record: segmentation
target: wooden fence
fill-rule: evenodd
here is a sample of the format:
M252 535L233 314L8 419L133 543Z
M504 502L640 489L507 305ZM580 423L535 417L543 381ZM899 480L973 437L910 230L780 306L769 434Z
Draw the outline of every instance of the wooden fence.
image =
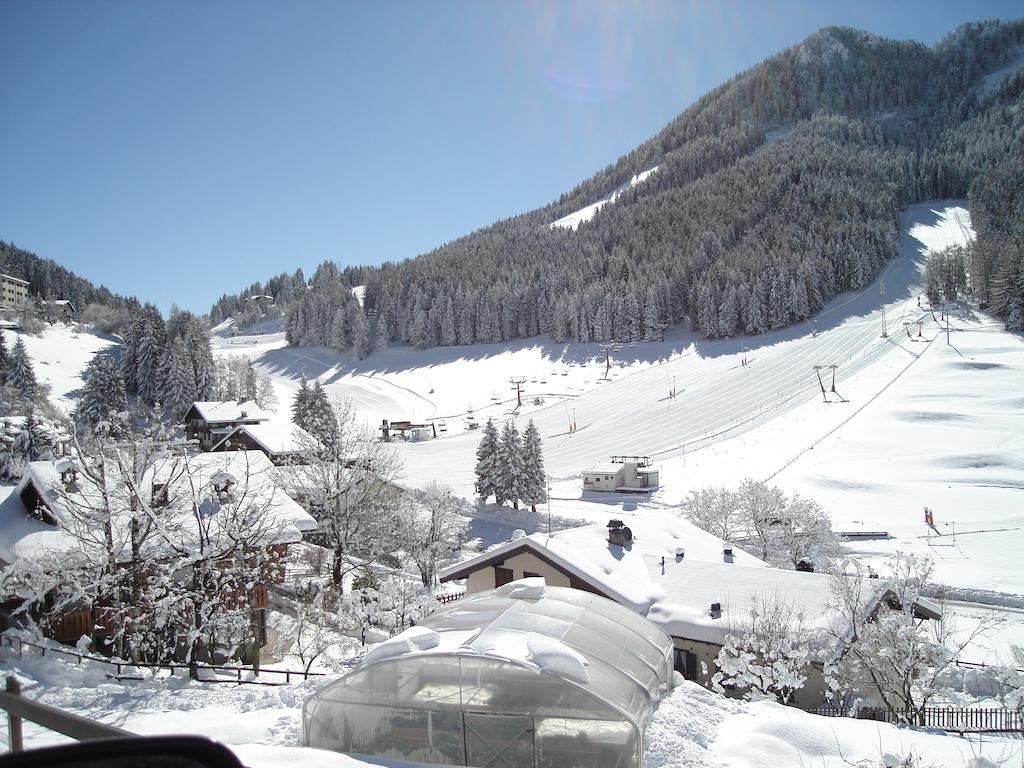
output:
M111 677L121 680L140 679L134 670L168 671L172 677L177 673L189 674L191 668L189 664L175 663L136 663L114 660L80 653L72 650L24 640L18 636L0 635L0 646L13 648L21 658L28 648L42 656L57 654L76 660L78 664L87 663L102 664L113 670ZM307 680L312 677L322 677L329 673L298 670L267 668L257 668L249 666L222 666L199 664L196 668L200 672L197 682L261 685L270 686L290 684L293 679ZM268 676L275 679L255 679L261 676Z
M1008 707L968 708L960 707L926 707L921 710L893 710L876 707L861 707L851 714L848 708L833 706L822 706L808 711L825 717L842 717L851 716L857 719L930 727L957 733L1024 733L1024 711Z
M26 719L36 723L50 730L63 734L80 741L87 740L129 737L136 735L122 729L82 717L21 696L20 682L13 676L7 676L5 690L0 692L0 708L8 713L9 748L11 752L20 752L23 748L22 720Z

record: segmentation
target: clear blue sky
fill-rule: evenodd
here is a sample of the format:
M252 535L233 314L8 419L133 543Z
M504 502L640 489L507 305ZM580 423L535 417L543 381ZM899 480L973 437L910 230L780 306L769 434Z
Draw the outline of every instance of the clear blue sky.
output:
M1020 1L752 2L412 2L104 2L0 0L0 236L114 290L156 302L165 312L172 302L204 313L218 295L300 266L308 273L323 259L359 264L412 257L495 220L545 204L649 137L709 88L828 24L850 25L888 36L932 43L965 20L1021 16Z

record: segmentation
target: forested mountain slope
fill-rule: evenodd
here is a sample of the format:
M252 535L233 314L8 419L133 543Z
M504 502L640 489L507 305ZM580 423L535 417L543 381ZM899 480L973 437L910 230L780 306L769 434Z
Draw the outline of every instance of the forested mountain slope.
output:
M967 24L934 46L886 39L848 28L827 28L743 73L698 100L656 136L552 204L483 229L412 260L342 271L324 264L305 289L283 274L277 283L288 289L288 339L293 344L326 344L361 356L396 339L423 347L495 341L545 334L557 341L637 340L688 317L708 337L764 332L804 319L837 292L865 287L897 250L897 215L908 203L942 197L969 197L978 235L971 266L974 293L1016 329L1024 325L1024 188L1024 112L1024 21ZM618 196L576 229L550 226L553 222L617 192ZM349 288L366 285L361 310ZM659 170L631 187L630 179L655 167ZM216 309L222 314L237 297L224 297Z

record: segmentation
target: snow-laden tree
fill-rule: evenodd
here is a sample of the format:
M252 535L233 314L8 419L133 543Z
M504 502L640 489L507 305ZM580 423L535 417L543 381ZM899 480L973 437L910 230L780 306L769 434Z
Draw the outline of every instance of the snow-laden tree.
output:
M90 431L102 431L114 438L123 436L128 427L128 412L129 408L124 383L118 364L111 356L104 354L97 354L90 361L83 373L83 384L79 401L75 413L76 422L80 428Z
M459 514L458 500L450 488L432 483L414 498L407 499L400 508L400 533L402 547L417 567L423 586L431 588L435 585L438 570L444 562L452 559L466 537L467 520Z
M841 552L841 543L832 529L829 515L813 500L797 495L788 498L779 488L747 478L736 489L708 488L691 491L683 503L681 512L698 526L725 540L734 541L776 567L793 569L802 563L813 566L817 570L827 570Z
M350 400L338 399L333 403L330 415L336 427L330 442L316 442L300 446L306 455L304 462L287 467L283 479L293 497L301 499L319 524L317 540L332 553L332 582L340 587L348 575L360 571L399 550L401 490L395 483L401 471L401 465L390 444L381 442L358 418Z
M712 686L721 693L727 688L739 689L747 700L773 699L787 705L806 682L808 668L812 661L812 638L801 613L788 603L782 595L776 594L752 598L747 614L741 619L731 623L723 645L716 659L717 670L712 678Z
M315 380L313 386L304 391L300 388L293 405L293 422L313 436L324 445L331 446L339 439L336 407L329 399L319 380Z
M2 329L0 329L0 384L5 380L7 367L9 363L9 355L5 337Z
M543 459L543 454L541 438L533 420L530 419L523 434L522 444L523 466L522 500L531 505L532 512L536 512L536 504L544 502L546 498L546 476Z
M489 497L498 493L499 439L497 429L492 419L488 420L482 431L482 436L476 452L477 459L475 469L476 478L475 489L479 498L484 502Z
M197 393L192 364L182 339L177 337L171 345L166 355L162 370L160 400L172 421L176 421L182 418L197 399Z
M900 722L923 725L923 711L934 698L949 691L943 678L963 650L992 625L984 620L952 637L942 623L923 617L918 608L918 601L931 576L933 563L927 559L898 552L888 565L888 572L880 578L874 577L866 565L858 561L849 561L831 579L834 615L829 632L832 642L831 659L824 669L833 697L848 702L860 696L893 712Z
M23 339L19 336L12 349L5 373L5 383L14 390L21 399L26 402L31 402L35 399L37 392L37 382L31 358L28 353Z
M502 504L506 501L511 501L514 508L518 510L519 502L524 497L525 483L525 466L521 439L513 420L509 420L505 423L499 442L495 494L497 503Z

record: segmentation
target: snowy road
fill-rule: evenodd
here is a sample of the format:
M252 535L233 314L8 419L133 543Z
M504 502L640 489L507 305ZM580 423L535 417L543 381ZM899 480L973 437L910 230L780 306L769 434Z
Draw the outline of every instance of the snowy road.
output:
M836 388L841 396L843 380L887 355L899 355L909 360L923 347L923 341L907 338L904 321L928 320L923 329L928 339L938 332L930 314L918 307L925 253L970 237L969 218L961 200L913 205L902 214L902 255L888 264L872 285L863 292L839 296L811 321L755 338L699 342L682 355L618 379L578 398L570 405L561 403L531 413L543 437L548 472L556 478L573 475L589 464L616 454L651 455L661 459L679 455L711 440L733 436L783 414L820 393L813 367L837 365ZM471 433L430 442L399 446L406 463L407 480L415 484L439 478L465 493L472 487L473 456L479 437ZM887 338L882 338L883 295L880 289L883 283ZM678 395L672 400L667 395L673 380ZM857 403L837 403L836 408L856 408ZM576 432L567 430L574 411ZM748 365L742 365L745 348Z

